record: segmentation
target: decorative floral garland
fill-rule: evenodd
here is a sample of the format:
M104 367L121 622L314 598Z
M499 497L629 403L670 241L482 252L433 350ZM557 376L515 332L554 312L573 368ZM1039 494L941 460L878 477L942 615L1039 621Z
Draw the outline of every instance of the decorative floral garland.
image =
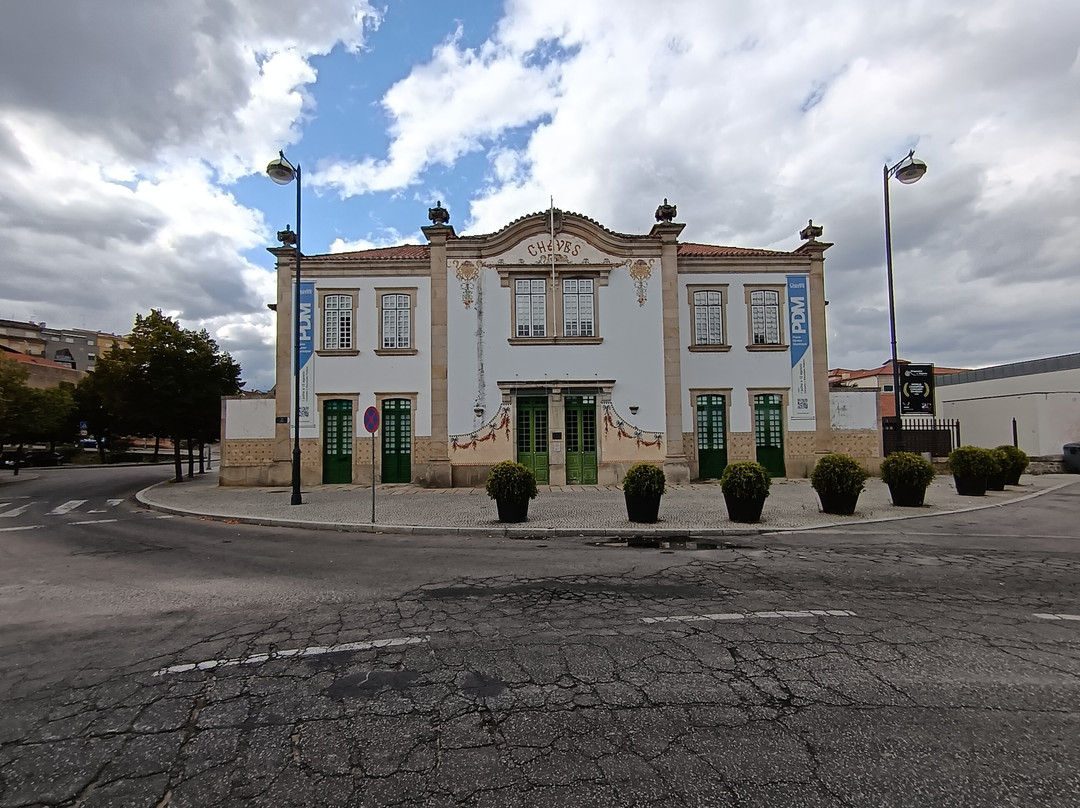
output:
M653 440L647 440L643 438L644 432L635 426L628 424L622 417L618 415L611 403L605 401L603 405L604 413L604 423L605 435L610 427L616 429L618 438L634 439L637 447L662 446L663 433L653 431ZM628 427L633 430L632 435L623 428ZM613 419L613 413L617 419Z
M477 444L490 440L495 440L500 429L504 431L507 442L511 439L510 422L510 407L506 404L501 404L491 421L472 432L468 434L468 441L460 442L466 435L449 435L452 449L475 449ZM487 430L486 434L480 437L480 431Z

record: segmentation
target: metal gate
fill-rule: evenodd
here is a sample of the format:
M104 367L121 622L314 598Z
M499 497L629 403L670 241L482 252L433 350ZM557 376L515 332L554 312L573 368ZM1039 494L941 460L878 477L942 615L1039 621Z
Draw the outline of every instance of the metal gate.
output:
M712 479L719 478L727 464L726 439L726 418L725 397L721 395L700 395L696 401L697 424L698 474L699 479Z
M956 419L904 419L902 426L902 449L907 452L928 453L933 457L947 457L951 450L961 445L960 436L960 422ZM898 450L900 442L897 432L897 418L892 416L882 418L883 452L886 456Z
M352 482L352 461L353 425L352 402L348 400L329 400L325 402L323 413L323 484L339 483L348 484Z
M598 479L597 472L597 437L595 396L567 396L565 400L566 452L566 479L568 484L596 484Z

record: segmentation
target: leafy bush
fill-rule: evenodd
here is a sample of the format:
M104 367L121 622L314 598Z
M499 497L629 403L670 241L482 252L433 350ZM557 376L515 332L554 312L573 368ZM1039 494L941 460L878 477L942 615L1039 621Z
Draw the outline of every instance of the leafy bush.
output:
M1030 460L1027 454L1018 448L1011 445L1002 445L995 448L1003 452L1006 458L1005 465L1006 473L1011 472L1017 476L1023 473L1030 464Z
M771 476L762 464L752 461L732 463L726 466L720 479L720 486L723 493L741 499L756 499L762 497L768 497L771 484Z
M485 489L489 497L496 500L519 501L535 498L538 493L535 476L532 471L523 465L512 461L502 461L495 464L490 471L485 485Z
M841 454L830 454L824 456L818 461L810 475L812 487L820 494L857 495L863 491L868 473L859 463L849 456Z
M881 479L888 485L897 485L906 487L925 488L933 482L935 475L933 464L919 454L908 452L894 452L886 457L881 463Z
M998 461L988 449L972 446L961 446L951 451L948 458L948 466L951 473L956 476L985 477L997 473Z
M624 493L632 497L641 498L649 498L662 495L666 489L666 482L664 473L662 469L654 465L646 463L637 463L628 470L622 481Z

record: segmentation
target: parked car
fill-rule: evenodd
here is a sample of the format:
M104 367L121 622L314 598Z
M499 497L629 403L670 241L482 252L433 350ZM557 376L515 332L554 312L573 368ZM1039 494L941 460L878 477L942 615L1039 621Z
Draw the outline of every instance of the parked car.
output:
M88 449L94 449L98 448L98 441L93 438L84 438L79 440L78 444L81 448Z
M23 453L20 462L20 467L46 467L57 466L64 462L63 456L57 452L45 450L28 450ZM3 452L0 461L4 467L11 468L15 466L16 451Z

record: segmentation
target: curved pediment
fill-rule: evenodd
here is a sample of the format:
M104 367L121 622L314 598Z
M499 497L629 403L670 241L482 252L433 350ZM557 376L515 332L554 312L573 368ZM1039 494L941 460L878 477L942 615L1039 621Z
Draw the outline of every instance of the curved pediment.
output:
M601 263L625 260L628 256L657 255L660 248L660 239L648 234L641 235L617 233L580 214L557 210L541 211L520 217L495 233L457 238L447 242L448 252L457 254L464 253L481 258L490 263L528 264L550 262L554 253L555 260L561 263ZM555 234L552 240L552 220L553 216Z

